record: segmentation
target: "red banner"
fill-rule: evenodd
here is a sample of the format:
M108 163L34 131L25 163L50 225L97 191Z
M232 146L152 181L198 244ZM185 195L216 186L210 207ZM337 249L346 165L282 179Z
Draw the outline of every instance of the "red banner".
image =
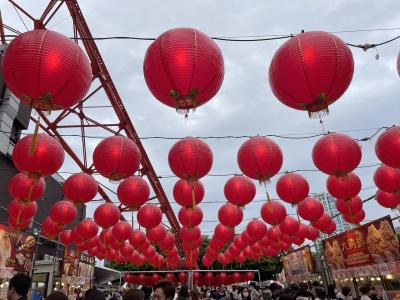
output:
M326 260L330 268L333 270L352 268L360 266L386 263L400 261L399 246L399 242L394 230L390 215L379 219L322 241Z
M32 235L22 232L15 232L9 227L0 224L0 268L8 267L18 271L30 272L32 270L33 258L35 251L36 247L36 236Z

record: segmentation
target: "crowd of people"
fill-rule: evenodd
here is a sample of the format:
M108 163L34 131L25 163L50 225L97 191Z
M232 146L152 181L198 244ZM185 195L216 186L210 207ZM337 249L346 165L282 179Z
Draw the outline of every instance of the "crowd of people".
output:
M86 291L78 300L201 300L289 300L353 300L358 298L352 294L352 289L348 286L344 286L339 290L333 285L328 285L327 290L320 286L318 281L313 282L311 286L304 282L297 284L292 284L288 287L284 288L279 284L275 283L270 284L267 289L262 289L257 285L253 283L247 286L237 285L227 286L221 285L216 288L202 287L195 287L191 289L186 285L180 285L176 287L174 283L168 280L161 280L152 287L144 286L128 289L122 292L110 293L104 293L96 288L92 288ZM16 274L9 282L7 300L28 300L27 296L31 286L31 281L30 277L24 274ZM359 288L360 296L360 300L380 300L377 295L374 288L371 284L365 284ZM47 300L71 300L68 296L59 291L55 291L45 298Z

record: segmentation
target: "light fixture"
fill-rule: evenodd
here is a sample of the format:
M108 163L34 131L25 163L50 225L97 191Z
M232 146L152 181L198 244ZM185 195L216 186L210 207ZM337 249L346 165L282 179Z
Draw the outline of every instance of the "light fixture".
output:
M379 277L376 278L378 279L376 280L381 281L381 278Z
M371 277L371 281L375 281L375 278L373 277Z
M362 277L360 277L360 280L363 281L365 279Z
M389 275L386 275L386 278L390 280L394 278L393 277L391 274L387 274Z

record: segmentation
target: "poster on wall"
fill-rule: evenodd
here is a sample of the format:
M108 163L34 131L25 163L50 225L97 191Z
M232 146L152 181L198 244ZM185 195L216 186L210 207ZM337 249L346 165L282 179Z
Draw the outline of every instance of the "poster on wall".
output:
M9 226L0 225L0 269L5 268L12 268L16 271L25 272L30 272L32 269L34 256L36 248L36 243L37 237L23 232L16 233Z
M62 275L69 276L78 277L79 267L79 263L81 255L81 251L78 249L65 248L64 252L62 268L61 273Z
M387 267L387 263L395 263L400 260L399 247L399 242L394 230L390 216L385 217L371 222L337 235L322 241L326 260L331 270L345 269L374 264Z
M314 268L312 256L311 251L309 246L305 246L290 252L283 257L283 264L286 276L290 277L295 275L306 274L314 273Z

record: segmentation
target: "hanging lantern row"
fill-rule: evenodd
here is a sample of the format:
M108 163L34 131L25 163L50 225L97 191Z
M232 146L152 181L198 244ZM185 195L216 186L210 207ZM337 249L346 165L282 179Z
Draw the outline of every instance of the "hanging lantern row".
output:
M89 59L82 49L69 38L51 30L37 29L20 34L8 45L3 58L3 75L9 89L22 101L39 110L50 111L70 108L81 101L89 89L93 77ZM298 34L287 40L274 54L269 67L269 84L276 98L285 105L294 109L306 111L311 115L322 115L328 112L328 107L343 95L351 83L354 71L354 63L352 54L348 46L338 37L330 33L319 31L312 31ZM185 114L206 103L216 95L222 84L224 76L224 62L221 50L212 39L200 31L192 28L176 28L163 33L149 46L146 52L143 65L144 78L149 89L155 98L164 104L174 108L179 112Z

